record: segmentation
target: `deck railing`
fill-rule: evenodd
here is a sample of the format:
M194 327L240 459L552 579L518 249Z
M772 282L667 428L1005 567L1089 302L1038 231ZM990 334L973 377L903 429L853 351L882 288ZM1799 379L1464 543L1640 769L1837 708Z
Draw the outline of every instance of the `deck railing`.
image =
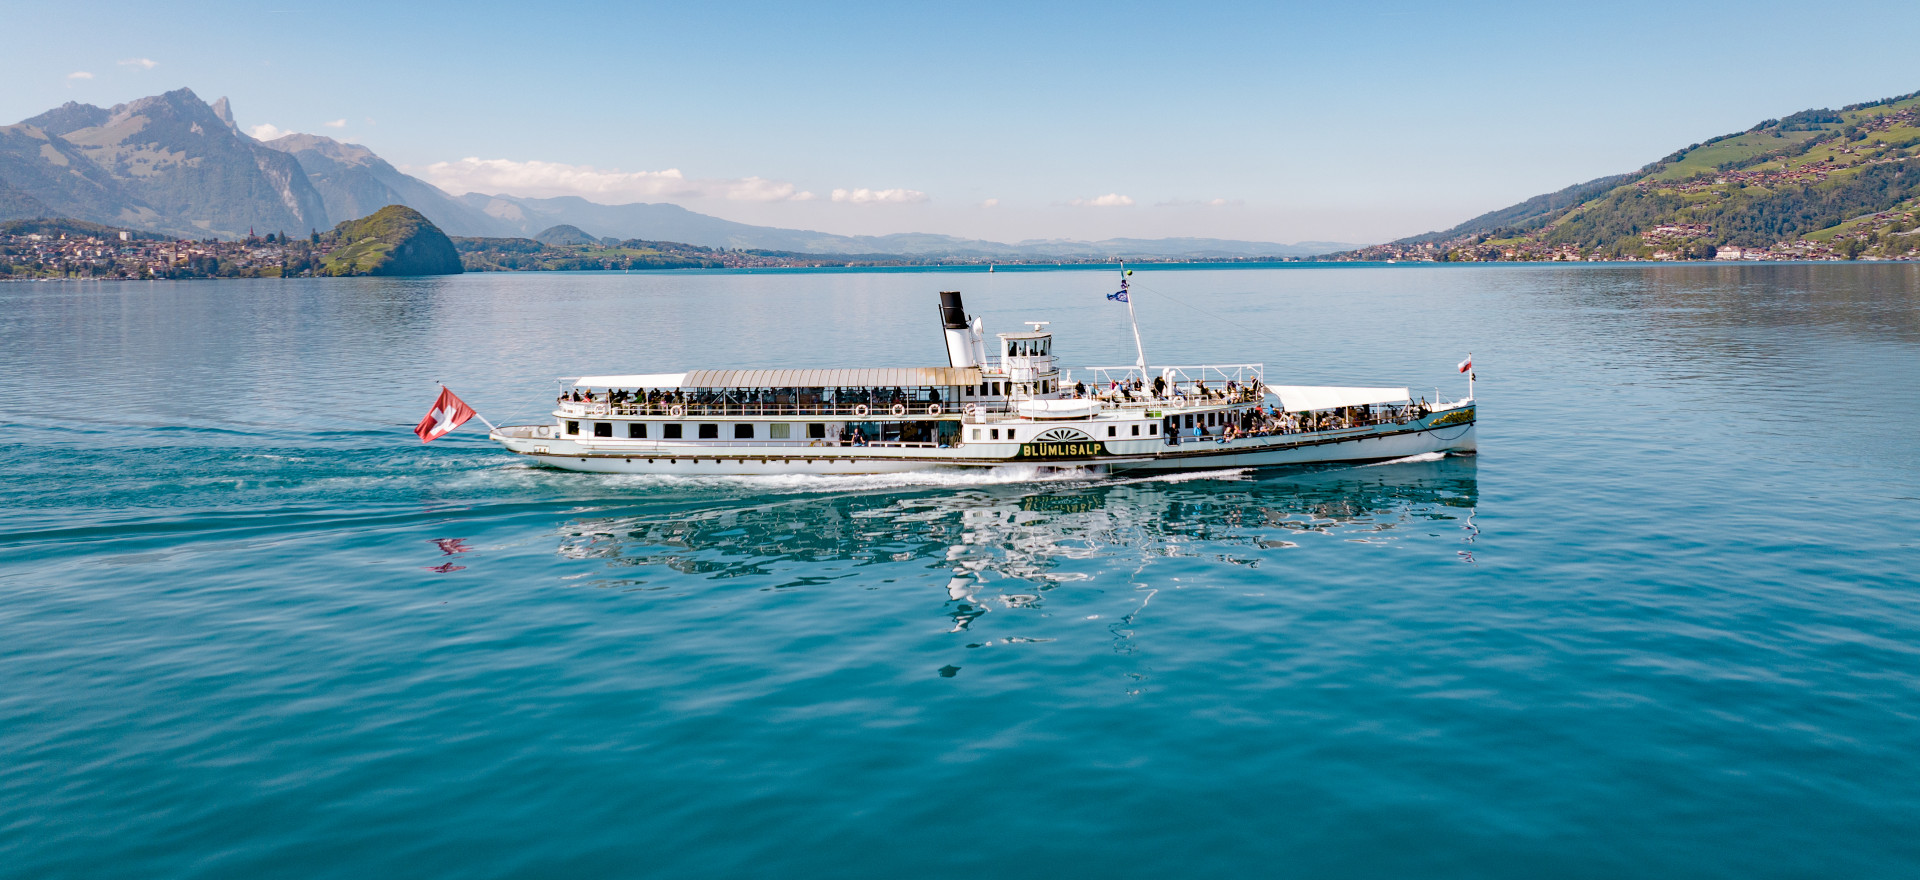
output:
M1008 404L980 402L958 405L943 403L932 405L926 402L886 402L871 404L765 404L743 403L646 403L626 402L614 404L564 401L558 404L559 412L570 417L621 416L654 416L691 419L743 417L826 417L873 421L905 419L961 419L966 406L979 407L976 411L1001 413L1009 411ZM904 410L896 414L895 406Z
M821 417L870 421L935 419L960 420L969 412L993 415L1017 412L1022 399L994 401L968 401L958 405L941 403L936 414L928 402L859 404L851 403L791 404L766 404L727 402L715 403L560 402L557 407L562 416L582 418L608 416L685 418L689 419L745 417ZM1105 388L1088 395L1101 403L1103 409L1151 409L1171 407L1196 407L1260 403L1264 397L1258 392L1243 387L1231 393L1221 390L1210 390L1205 394L1169 394L1154 398L1149 392L1128 394ZM895 414L895 406L904 407L904 412Z

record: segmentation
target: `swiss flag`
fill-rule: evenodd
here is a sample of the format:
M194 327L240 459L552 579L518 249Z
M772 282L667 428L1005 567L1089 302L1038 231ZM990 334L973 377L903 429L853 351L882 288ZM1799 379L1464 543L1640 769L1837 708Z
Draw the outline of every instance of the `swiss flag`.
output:
M438 439L475 416L475 412L449 389L444 387L432 408L416 427L415 431L423 443Z
M1458 364L1458 372L1465 373L1469 371L1472 367L1472 359L1470 354L1469 357Z

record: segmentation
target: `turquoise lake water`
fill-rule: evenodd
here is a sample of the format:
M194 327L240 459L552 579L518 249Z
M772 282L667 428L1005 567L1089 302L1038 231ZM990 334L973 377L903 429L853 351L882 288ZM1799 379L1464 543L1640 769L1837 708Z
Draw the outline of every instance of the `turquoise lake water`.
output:
M442 279L0 285L0 875L23 878L684 876L1917 877L1920 862L1920 266L1325 267L1139 272L1133 286L1152 362L1264 362L1273 384L1404 384L1457 397L1456 362L1472 350L1479 373L1480 455L1379 465L1087 479L1025 471L846 478L661 479L547 472L488 446L479 422L426 447L410 433L443 380L496 424L540 420L561 376L690 367L942 365L935 291L959 288L993 333L1048 319L1066 364L1130 363L1131 337L1105 271L480 275Z

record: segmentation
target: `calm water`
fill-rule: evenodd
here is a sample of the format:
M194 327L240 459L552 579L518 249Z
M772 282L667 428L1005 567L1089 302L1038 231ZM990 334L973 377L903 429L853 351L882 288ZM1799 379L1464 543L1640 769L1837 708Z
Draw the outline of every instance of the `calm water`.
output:
M1920 268L1862 266L1343 268L1141 272L1135 285L1152 361L1264 361L1273 382L1410 384L1459 395L1453 363L1473 350L1481 379L1481 455L1365 467L1218 472L1174 479L1060 479L1024 472L891 478L650 479L543 472L486 446L478 424L424 448L408 433L444 380L496 423L537 418L559 375L704 367L941 364L934 291L959 288L993 331L1049 319L1069 364L1129 363L1131 343L1107 273L515 275L428 279L0 286L0 874L11 877L967 876L1914 877L1920 868Z

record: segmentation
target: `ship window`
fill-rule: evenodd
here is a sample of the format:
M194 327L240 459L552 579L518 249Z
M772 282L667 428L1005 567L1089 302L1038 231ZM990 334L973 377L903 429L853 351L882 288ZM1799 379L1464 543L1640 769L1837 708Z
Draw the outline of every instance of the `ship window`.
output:
M990 429L990 433L991 435L990 439L995 440L999 440L999 429Z
M596 422L593 427L593 433L596 438L611 438L613 434L613 424L606 422Z
M1015 431L1012 429L1007 429L1007 439L1011 440L1015 439Z
M809 439L824 439L826 435L826 425L823 423L809 423L807 427L807 435Z
M663 425L663 439L681 439L683 436L683 425L678 423L672 423Z
M1001 382L991 382L993 396L999 396L1001 393Z
M740 423L734 425L734 439L753 439L755 435L754 426L750 423Z
M1149 424L1149 436L1157 436L1159 424ZM1137 432L1137 425L1136 427L1136 434Z
M980 441L982 432L981 429L976 428L972 429L971 439Z
M566 423L566 433L570 435L579 435L579 422L576 420L568 420Z
M790 423L780 422L778 423L773 423L768 426L768 435L769 439L789 439L791 435L791 427Z
M647 439L647 426L645 423L635 422L629 424L628 438L632 439Z
M698 425L698 439L718 439L719 429L717 424L704 423Z
M1136 424L1131 426L1131 436L1140 436L1140 425Z
M1112 437L1117 436L1117 426L1113 426L1109 425L1107 429L1107 436Z
M1194 426L1194 417L1191 413L1184 416L1184 427L1190 428Z

